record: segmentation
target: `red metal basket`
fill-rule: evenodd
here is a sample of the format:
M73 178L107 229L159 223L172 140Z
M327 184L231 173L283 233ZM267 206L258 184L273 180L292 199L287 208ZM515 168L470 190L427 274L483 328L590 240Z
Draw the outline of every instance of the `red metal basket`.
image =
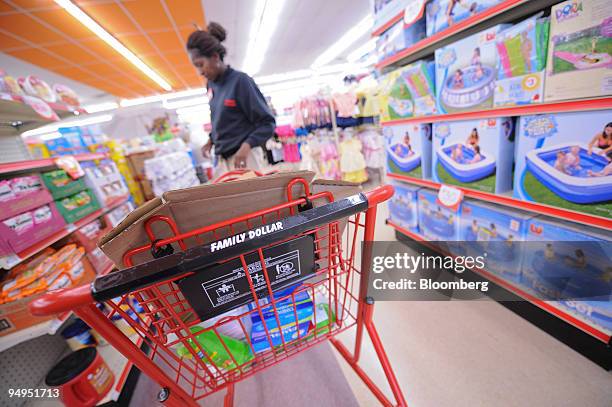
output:
M373 302L365 297L371 253L361 251L360 240L373 241L377 206L394 194L391 186L378 187L372 191L335 201L329 192L310 194L307 181L297 178L288 185L286 203L188 232L181 232L170 218L155 216L148 219L145 226L152 243L129 251L123 256L127 269L98 278L93 285L52 292L32 302L29 307L34 315L47 315L71 310L106 338L109 343L161 386L159 400L170 406L196 405L197 401L216 391L227 389L225 405L233 404L233 384L329 339L383 405L407 405L373 323ZM183 282L188 278L207 278L219 267L228 267L238 263L238 275L249 281L245 299L250 308L224 317L218 317L204 326L197 307L185 297ZM297 288L278 297L283 266L274 268L270 253L283 245L294 245L305 241L312 253L301 252L300 257L313 259L312 267L299 276ZM359 360L364 328L368 332L395 399L393 404L360 367ZM148 345L151 351L144 353L110 321L119 314ZM307 330L302 331L297 309L306 293L312 304L313 314ZM248 321L258 316L263 325L264 349L257 349L247 326ZM356 328L353 353L334 336L351 328ZM132 255L151 250L156 260L132 267ZM150 225L156 222L165 222L172 234L168 237L154 236ZM267 234L240 241L233 236L267 227ZM243 336L243 352L239 354L230 342L228 331L236 337ZM307 195L294 200L291 191L296 184L302 184ZM213 348L196 340L205 333L214 341ZM317 306L325 308L327 317L318 321ZM96 302L103 303L108 313L96 306ZM295 315L295 322L287 323L286 317ZM220 248L225 239L234 243ZM223 286L230 285L230 280L224 280ZM195 335L190 328L200 329ZM134 300L145 310L138 309Z

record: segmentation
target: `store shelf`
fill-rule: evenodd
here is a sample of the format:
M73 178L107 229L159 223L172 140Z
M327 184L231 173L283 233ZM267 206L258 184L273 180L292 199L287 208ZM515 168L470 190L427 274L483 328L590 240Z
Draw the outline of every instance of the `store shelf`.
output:
M0 135L18 134L53 122L53 120L45 119L33 110L33 108L26 104L20 96L3 93L0 96ZM52 103L46 102L57 115L61 118L70 117L87 112L81 108L71 108L64 104L60 103Z
M433 54L436 49L466 37L477 32L498 24L506 22L511 22L539 11L559 2L561 0L506 0L500 3L457 23L446 29L434 34L415 44L379 62L376 66L378 70L404 65Z
M436 115L416 117L381 122L381 126L390 126L402 124L409 124L432 123L451 121L474 119L485 119L497 117L505 117L529 115L552 113L561 113L587 111L612 109L612 97L599 98L562 101L563 102L544 103L489 109L467 112L442 114Z
M612 229L612 219L588 214L528 201L524 201L507 196L483 192L461 187L453 186L455 188L462 190L465 196L491 203L499 204L510 207L561 219L596 227L602 228L608 230ZM412 184L435 189L439 189L442 184L429 180L389 173L388 172L387 177Z
M29 160L6 163L0 163L0 174L30 170L42 169L52 167L56 167L55 162L56 157L54 158L47 158L43 159ZM77 154L73 156L79 161L99 160L107 158L107 153L86 153L84 154Z
M9 269L41 251L52 244L58 241L110 211L124 203L129 199L129 196L124 196L116 199L107 206L92 213L72 224L66 225L63 229L28 248L16 254L2 257L0 257L0 268Z
M546 311L599 340L606 344L610 343L612 337L611 332L607 332L593 326L589 322L571 314L555 306L553 301L544 301L530 294L522 288L511 283L485 270L474 269L473 272L480 275L490 281ZM437 246L428 244L428 240L419 234L410 231L388 220L387 224L396 230L414 240L419 242L435 251Z
M382 25L380 26L371 33L372 37L376 37L380 35L387 30L404 17L404 10L401 10L400 12L395 15L389 20Z

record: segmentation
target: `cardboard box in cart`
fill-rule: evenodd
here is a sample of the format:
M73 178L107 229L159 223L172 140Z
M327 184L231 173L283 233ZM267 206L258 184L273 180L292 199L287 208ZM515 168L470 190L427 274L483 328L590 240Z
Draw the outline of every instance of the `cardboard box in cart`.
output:
M294 178L303 178L311 184L311 192L332 191L335 201L360 192L360 187L356 184L338 181L317 180L311 183L315 173L304 171L273 174L269 176L216 184L199 186L181 190L166 192L163 197L152 200L139 207L100 241L99 246L115 263L119 269L127 268L122 259L125 252L131 249L152 243L144 230L144 222L153 215L163 215L174 219L180 231L185 232L256 211L269 208L287 201L287 185ZM156 237L163 238L169 237L169 228L160 222L152 223L152 229ZM135 256L132 261L137 264L152 260L152 254L148 251ZM303 187L299 184L294 186L292 193L294 198L304 195ZM188 247L193 247L199 244L194 238L185 240ZM204 243L213 239L210 233L203 238ZM314 202L316 206L327 203L322 199ZM238 234L244 226L240 225L233 231ZM287 209L280 217L290 216ZM251 227L258 226L256 221L252 221Z

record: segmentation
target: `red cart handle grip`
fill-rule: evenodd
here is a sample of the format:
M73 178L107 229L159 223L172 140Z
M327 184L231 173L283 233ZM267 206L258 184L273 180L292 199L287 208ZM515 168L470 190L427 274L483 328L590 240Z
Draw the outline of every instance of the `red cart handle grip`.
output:
M57 290L49 292L34 300L28 304L28 308L33 315L40 316L45 316L57 314L70 311L80 307L95 302L92 293L91 284L86 284L76 287Z
M368 207L371 208L389 199L393 196L394 192L394 187L390 185L382 185L370 191L364 193L367 199L368 203Z

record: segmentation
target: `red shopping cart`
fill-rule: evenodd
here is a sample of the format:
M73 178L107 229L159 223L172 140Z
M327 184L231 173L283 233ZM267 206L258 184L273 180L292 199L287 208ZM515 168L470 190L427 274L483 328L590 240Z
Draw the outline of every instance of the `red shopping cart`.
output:
M182 232L170 217L152 216L144 224L151 243L128 251L124 256L126 269L97 278L93 284L48 293L29 304L34 315L48 315L72 310L142 371L161 386L157 399L169 406L197 405L197 401L215 392L226 389L225 406L232 406L235 383L283 361L317 344L329 340L384 406L405 406L406 402L373 322L374 303L366 294L371 255L366 245L362 251L359 241L373 241L377 205L393 196L393 188L387 185L337 201L330 192L310 193L307 181L298 177L287 184L287 202L188 232ZM394 398L393 403L359 365L364 330L368 333ZM150 351L144 352L110 321L121 316L148 345ZM157 222L165 223L171 232L169 237L154 236L151 226ZM355 328L352 352L336 335ZM146 263L132 266L132 256L150 251L155 259ZM291 192L299 187L306 193L295 199Z

